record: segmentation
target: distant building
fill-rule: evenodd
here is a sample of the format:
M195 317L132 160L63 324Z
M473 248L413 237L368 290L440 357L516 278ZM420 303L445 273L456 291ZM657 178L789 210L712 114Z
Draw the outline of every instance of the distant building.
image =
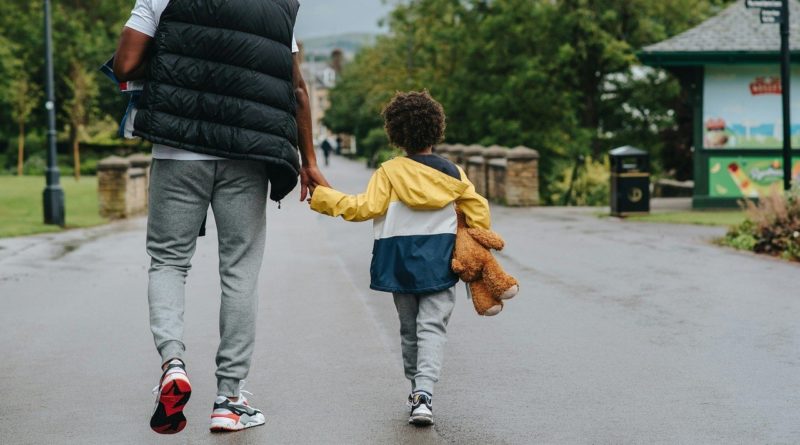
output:
M306 81L308 88L311 105L312 119L312 130L315 141L318 141L330 135L329 130L324 126L323 121L325 113L330 106L329 95L330 90L335 85L336 79L336 72L325 63L317 62L306 62L303 68Z
M330 106L329 93L336 83L338 75L336 70L332 66L331 61L305 61L302 66L303 75L307 85L309 95L312 117L312 133L315 143L320 143L322 139L333 136L323 123L323 119L327 110Z

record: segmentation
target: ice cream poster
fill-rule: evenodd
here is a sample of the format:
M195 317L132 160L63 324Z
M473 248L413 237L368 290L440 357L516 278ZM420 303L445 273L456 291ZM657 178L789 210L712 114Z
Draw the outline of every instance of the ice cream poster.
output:
M775 149L782 148L783 139L782 114L782 91L778 63L773 66L706 66L704 88L703 123L704 147L708 149L732 148L737 149ZM795 68L792 72L791 92L793 92L791 106L792 122L791 131L793 148L800 144L800 69Z
M721 197L738 198L743 197L756 198L768 195L774 191L782 192L783 184L783 178L782 161L780 157L712 157L709 161L709 195L713 197ZM800 181L800 160L794 160L792 175L795 181Z

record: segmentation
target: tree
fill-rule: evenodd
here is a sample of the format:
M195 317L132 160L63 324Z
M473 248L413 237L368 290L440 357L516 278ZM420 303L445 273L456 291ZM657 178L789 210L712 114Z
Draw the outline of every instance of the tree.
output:
M685 156L673 159L666 154L686 151L692 127L685 125L690 110L675 78L661 71L639 69L635 51L644 46L664 39L699 23L732 0L471 0L415 0L398 4L387 20L391 32L373 47L362 51L344 71L340 82L331 93L331 108L325 118L329 127L363 137L382 125L376 112L396 90L427 89L443 104L448 115L447 142L534 146L542 154L540 168L545 187L571 169L576 159L587 154L599 159L620 140L664 155L654 159L657 168L686 169Z
M17 123L18 131L17 175L22 177L23 173L25 148L25 126L31 114L42 97L42 92L38 85L31 82L26 73L20 70L17 77L11 81L11 112L13 120Z
M76 180L80 180L80 141L84 127L92 113L93 103L98 93L96 78L93 72L88 71L81 63L74 61L71 64L69 79L66 79L66 83L72 95L67 101L65 105L65 110L68 117L69 125L69 137L72 150L74 166L74 175Z
M82 127L84 134L100 128L98 122L107 122L111 116L116 122L124 110L125 98L117 92L111 82L97 82L93 73L113 53L118 36L131 7L131 2L127 0L71 0L67 2L53 2L53 40L54 46L55 92L59 124L65 122L70 124L58 127L60 140L67 138L72 142L81 137L76 131ZM11 65L24 67L31 101L36 102L36 95L40 93L44 74L42 18L41 2L31 2L27 0L3 0L3 12L0 16L0 139L20 133L19 120L11 113L21 98L19 85L11 85L16 77L9 74ZM27 131L42 132L46 125L46 115L35 107L27 114L25 126ZM85 80L75 76L88 73L85 91L89 92L87 103L76 108L74 87ZM80 126L73 125L73 116L82 115ZM110 138L114 134L105 124L103 130ZM82 73L76 73L75 63L81 65ZM5 148L0 144L0 156ZM25 147L29 150L41 147Z

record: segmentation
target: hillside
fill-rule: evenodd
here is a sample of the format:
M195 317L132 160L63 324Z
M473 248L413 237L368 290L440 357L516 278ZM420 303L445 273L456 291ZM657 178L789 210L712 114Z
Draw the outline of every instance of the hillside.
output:
M371 45L375 39L375 35L370 33L347 33L336 35L304 39L300 42L304 47L306 56L327 57L335 49L340 49L345 53L348 58L352 57L358 50L365 46Z

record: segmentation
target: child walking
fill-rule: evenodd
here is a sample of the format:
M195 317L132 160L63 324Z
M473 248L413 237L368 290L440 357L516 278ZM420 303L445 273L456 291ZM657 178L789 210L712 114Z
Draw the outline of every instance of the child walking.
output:
M311 198L311 208L317 212L351 221L374 220L375 237L371 267L371 289L392 293L399 318L402 353L405 373L411 384L409 423L417 425L433 424L432 397L440 374L447 325L455 304L455 287L458 277L450 270L457 225L455 206L462 210L470 227L491 228L488 202L477 193L462 169L448 160L432 153L432 147L444 138L445 116L442 106L426 92L397 93L383 111L386 132L391 143L405 151L407 155L383 163L373 175L364 194L348 195L327 187L316 187Z

